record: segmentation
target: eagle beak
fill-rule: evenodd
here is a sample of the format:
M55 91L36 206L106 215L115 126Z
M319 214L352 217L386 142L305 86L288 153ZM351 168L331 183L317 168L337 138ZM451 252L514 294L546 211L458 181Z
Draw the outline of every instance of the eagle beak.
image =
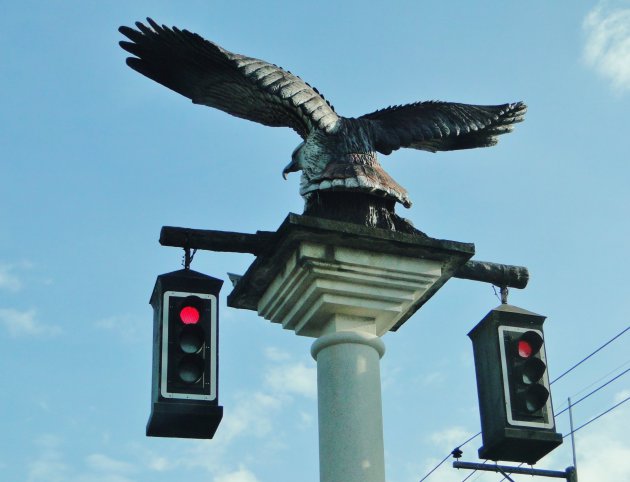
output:
M300 168L296 165L298 164L292 160L283 170L282 173L283 178L286 180L289 173L298 171L299 169Z
M306 142L301 142L294 150L291 156L291 162L286 166L282 172L283 177L286 181L288 173L295 172L301 170L299 159L299 154L301 150L304 146Z

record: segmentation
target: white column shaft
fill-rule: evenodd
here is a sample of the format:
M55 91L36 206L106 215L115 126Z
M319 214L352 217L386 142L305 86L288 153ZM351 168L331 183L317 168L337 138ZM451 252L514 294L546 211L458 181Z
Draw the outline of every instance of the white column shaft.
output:
M380 358L384 353L384 343L376 336L368 333L350 332L338 332L322 336L315 341L311 351L317 362L320 471L320 482L385 482L382 408L380 374Z

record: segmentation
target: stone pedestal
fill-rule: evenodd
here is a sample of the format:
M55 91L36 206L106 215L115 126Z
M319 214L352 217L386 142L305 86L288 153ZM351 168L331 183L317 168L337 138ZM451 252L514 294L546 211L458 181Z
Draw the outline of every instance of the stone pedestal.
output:
M230 307L256 309L261 316L299 335L316 338L310 351L317 362L320 464L320 481L325 482L385 482L380 375L380 361L386 349L380 337L388 331L397 329L449 279L475 253L472 245L300 216L290 215L276 234L272 250L259 256L228 297Z
M340 331L362 331L380 336L399 324L417 302L442 276L442 262L438 260L415 258L354 248L303 241L298 245L258 302L258 313L265 318L301 335L313 337Z

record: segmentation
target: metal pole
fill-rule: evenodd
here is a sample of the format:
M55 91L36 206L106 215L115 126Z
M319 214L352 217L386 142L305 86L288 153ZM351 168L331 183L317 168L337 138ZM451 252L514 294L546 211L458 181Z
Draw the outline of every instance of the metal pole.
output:
M506 472L497 467L497 469L504 477L504 479L506 479L511 482L515 482Z
M486 464L456 461L452 463L454 468L472 469L473 470L499 472L513 474L521 474L535 476L539 476L555 478L560 478L568 480L569 472L569 468L565 471L557 471L531 468L507 466L492 464Z
M573 467L575 471L577 471L576 452L574 434L574 429L572 413L572 405L570 397L568 399L568 406L570 423L571 443L572 447Z

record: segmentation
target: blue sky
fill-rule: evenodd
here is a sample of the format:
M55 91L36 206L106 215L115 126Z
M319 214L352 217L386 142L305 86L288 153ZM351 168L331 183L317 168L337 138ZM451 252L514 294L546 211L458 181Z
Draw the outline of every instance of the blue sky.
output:
M162 23L192 30L228 49L284 66L318 88L344 116L357 116L393 104L435 99L489 105L522 100L530 107L524 123L492 149L436 154L402 150L381 159L382 166L408 189L414 206L399 212L432 237L476 243L476 259L528 266L531 285L511 293L511 303L548 316L545 332L551 376L557 375L628 326L630 177L627 148L630 99L630 2L519 2L366 2L108 1L7 1L0 18L1 86L0 237L0 374L1 480L12 482L158 482L176 480L223 482L318 481L315 365L309 353L312 340L295 336L251 313L221 306L221 400L226 415L213 441L150 439L143 435L149 411L152 313L148 301L156 275L180 268L181 250L158 246L161 225L250 232L276 229L289 212L302 212L297 174L284 181L280 173L300 138L289 129L270 129L197 105L126 68L117 28L149 16ZM479 431L472 350L466 334L498 301L489 285L453 279L396 333L386 335L382 372L387 477L390 482L411 482L419 479L456 445ZM580 480L628 481L630 409L627 403L576 434ZM554 405L559 409L628 366L628 333L553 386ZM630 383L623 377L574 408L577 426L628 396ZM244 273L253 256L199 252L192 268L228 281L226 272ZM540 467L562 469L572 463L567 443L540 463ZM462 480L467 474L443 465L428 481ZM464 460L476 460L479 437L464 447ZM567 414L558 417L558 430L568 433ZM501 477L475 474L471 480L498 481Z

